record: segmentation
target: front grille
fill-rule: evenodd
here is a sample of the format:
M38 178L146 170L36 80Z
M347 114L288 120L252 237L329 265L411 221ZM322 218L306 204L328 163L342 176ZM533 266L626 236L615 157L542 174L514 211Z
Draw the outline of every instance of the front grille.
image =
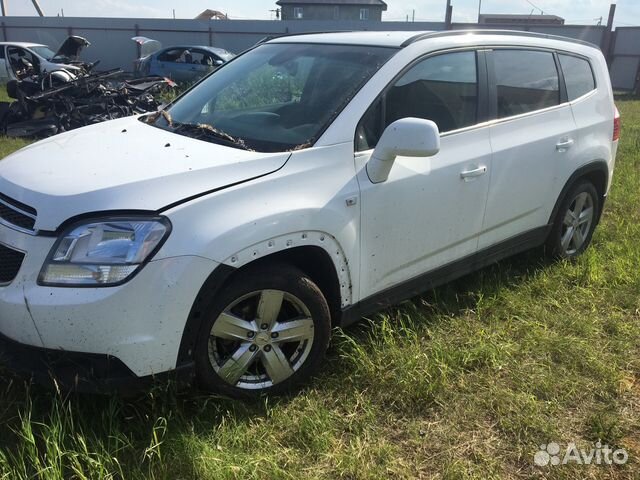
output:
M18 273L25 256L24 253L16 251L1 244L0 245L0 284L7 284L14 280Z
M0 219L4 223L18 227L24 230L33 231L35 224L37 214L36 210L22 203L12 199L0 193Z

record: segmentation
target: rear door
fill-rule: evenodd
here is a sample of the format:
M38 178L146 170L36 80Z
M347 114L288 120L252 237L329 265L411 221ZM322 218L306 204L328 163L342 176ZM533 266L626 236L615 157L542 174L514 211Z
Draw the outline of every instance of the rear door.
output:
M556 186L558 173L562 164L571 164L575 149L575 121L561 81L556 54L552 51L512 47L494 50L488 53L489 74L492 94L491 106L495 120L490 129L490 136L493 154L491 178L484 222L478 246L479 250L509 239L547 224L556 199Z
M159 53L156 57L156 68L153 74L170 78L176 81L186 81L190 79L192 73L191 69L193 65L191 63L189 50L185 48L172 48Z
M611 144L614 107L605 81L597 82L593 67L589 59L575 54L565 53L559 53L558 56L562 69L567 91L568 99L571 104L577 128L577 141L578 145L576 162L559 175L561 179L568 179L578 167L599 158L611 158L611 153L606 151L606 146Z

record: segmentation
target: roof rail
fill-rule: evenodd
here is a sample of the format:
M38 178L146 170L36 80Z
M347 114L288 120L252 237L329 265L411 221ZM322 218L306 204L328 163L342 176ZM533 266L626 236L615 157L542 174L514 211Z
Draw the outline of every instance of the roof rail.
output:
M275 34L267 36L260 40L256 45L262 44L272 40L277 39L296 36L313 35L319 34L340 33L348 33L355 32L352 30L336 30L328 31L313 31L293 33L289 32L290 33Z
M599 48L598 46L590 42L585 41L562 36L527 31L488 29L468 29L466 30L449 30L445 31L420 33L406 40L401 46L403 48L416 42L421 40L444 37L471 34L499 35L512 36L520 36L536 38L541 38L554 40L558 40Z

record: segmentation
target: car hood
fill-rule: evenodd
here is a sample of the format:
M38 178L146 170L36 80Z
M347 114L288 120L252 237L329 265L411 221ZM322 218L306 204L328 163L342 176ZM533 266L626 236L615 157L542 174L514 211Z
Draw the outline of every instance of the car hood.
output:
M77 36L69 36L58 49L52 60L66 59L68 61L77 61L83 49L91 45L85 38Z
M36 229L51 231L55 230L65 221L80 214L121 210L135 210L156 211L186 199L271 173L281 168L288 160L290 153L259 153L224 146L179 135L145 124L136 117L129 117L83 128L58 135L31 145L0 161L0 193L37 210Z
M159 41L151 39L146 37L140 36L136 36L131 39L138 44L140 48L140 58L144 58L155 53L161 49L162 45Z

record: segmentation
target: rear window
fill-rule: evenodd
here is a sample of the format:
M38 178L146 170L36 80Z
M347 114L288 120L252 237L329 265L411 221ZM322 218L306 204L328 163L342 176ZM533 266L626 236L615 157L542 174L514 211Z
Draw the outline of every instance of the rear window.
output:
M592 69L588 61L585 59L569 55L560 54L559 57L565 81L569 101L572 101L594 90L596 86Z
M493 55L497 88L498 118L504 118L522 114L554 106L560 104L560 96L558 74L553 54L549 52L526 50L494 50Z

